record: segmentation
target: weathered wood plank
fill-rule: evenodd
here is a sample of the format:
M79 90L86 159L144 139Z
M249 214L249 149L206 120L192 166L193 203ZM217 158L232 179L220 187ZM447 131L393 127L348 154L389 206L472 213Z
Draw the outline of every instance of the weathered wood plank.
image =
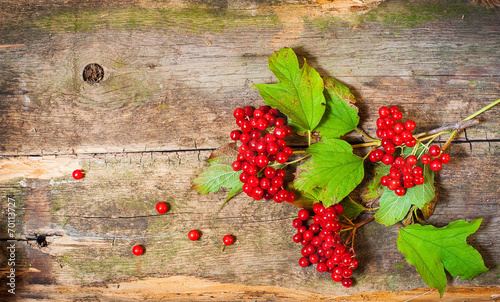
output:
M29 284L45 283L63 285L95 283L136 276L183 274L255 286L276 286L311 291L321 294L344 295L345 290L333 284L327 275L317 273L314 268L301 269L296 263L300 257L300 247L290 240L294 232L291 223L298 209L290 205L250 200L243 196L238 196L223 208L219 208L225 198L224 192L200 196L189 189L191 181L205 164L202 160L208 157L208 152L180 152L176 153L152 153L121 155L81 160L82 167L87 171L87 176L79 181L73 180L69 174L50 180L31 180L14 183L2 190L2 197L8 191L17 190L22 207L18 212L23 218L22 236L30 241L19 245L33 267L42 273L27 273L34 278L23 284L29 294ZM490 271L477 277L472 281L450 280L451 285L474 286L497 285L495 266L500 262L498 221L499 165L496 160L500 145L476 144L474 150L454 148L451 156L457 157L440 175L438 184L441 200L432 219L433 223L439 226L457 219L470 220L483 217L485 221L478 233L470 238L470 243L481 252ZM412 267L407 264L395 245L397 228L389 228L373 223L357 232L357 253L361 263L354 275L358 283L348 293L358 293L377 290L403 290L425 286ZM235 235L238 243L221 251L222 237L225 233ZM167 202L172 208L166 215L159 215L154 208L158 201ZM187 231L198 228L202 233L201 240L193 243L187 239ZM147 253L140 257L132 256L131 247L136 244L144 244ZM41 247L33 240L42 233L49 246ZM480 179L487 180L481 186L476 185Z
M238 106L264 104L252 84L276 81L267 67L267 57L280 47L292 46L323 74L337 78L350 86L358 97L364 127L373 133L375 116L371 114L382 104L400 105L407 115L419 121L419 130L458 121L498 97L500 83L498 11L487 12L464 3L454 9L453 14L437 11L423 24L386 24L388 19L404 16L408 9L405 5L396 3L375 12L357 25L326 18L311 17L304 21L304 7L279 11L263 7L253 16L242 10L227 11L223 16L204 9L186 17L166 11L169 18L179 18L177 26L160 28L148 22L165 20L150 10L80 8L73 10L48 10L20 28L24 35L18 35L7 43L24 43L25 47L2 50L0 76L4 93L2 99L1 154L62 154L131 151L178 150L216 147L225 141L230 130L234 128L231 113ZM498 139L498 108L484 115L486 123L469 131L470 139ZM101 63L105 72L103 82L91 85L83 81L82 70L89 63ZM58 25L72 23L89 17L87 26L66 28ZM3 33L6 37L13 31L3 26ZM298 26L301 31L283 33Z

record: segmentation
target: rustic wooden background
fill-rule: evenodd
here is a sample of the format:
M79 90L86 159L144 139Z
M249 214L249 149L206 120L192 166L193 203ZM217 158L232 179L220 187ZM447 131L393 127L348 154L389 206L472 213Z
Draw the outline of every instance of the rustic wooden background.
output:
M377 108L383 105L398 105L406 116L418 121L418 131L454 123L500 97L500 10L475 6L467 1L368 1L200 0L126 1L0 0L0 193L2 212L6 213L8 195L17 202L16 298L25 301L43 299L54 301L163 300L343 300L426 301L438 298L437 291L429 289L396 248L397 228L368 223L356 239L360 266L354 273L356 284L348 290L331 281L329 275L297 266L301 248L291 241L297 207L236 197L221 209L226 192L200 196L189 188L192 180L207 164L205 160L213 149L230 141L227 134L235 127L231 113L237 106L264 104L253 84L276 82L267 65L267 57L282 47L291 47L322 74L336 78L350 87L357 98L363 128L373 134ZM462 133L450 149L452 160L437 177L440 200L430 222L439 227L457 219L471 220L483 217L481 229L467 241L481 252L489 271L469 281L449 277L450 288L442 301L465 298L469 301L497 300L500 296L500 199L500 106L481 115L481 124ZM1 299L14 300L6 294L7 246L7 216L0 216ZM93 85L83 81L82 70L89 63L101 64L105 72L102 82ZM237 243L220 252L221 237L226 234L236 235ZM172 209L165 215L156 214L155 203L165 201ZM131 255L131 246L142 243L147 251L141 258ZM186 233L192 229L202 230L201 241L189 242ZM78 182L70 176L75 168L83 168L88 175ZM361 136L349 136L352 143L362 141ZM361 202L359 190L352 197Z

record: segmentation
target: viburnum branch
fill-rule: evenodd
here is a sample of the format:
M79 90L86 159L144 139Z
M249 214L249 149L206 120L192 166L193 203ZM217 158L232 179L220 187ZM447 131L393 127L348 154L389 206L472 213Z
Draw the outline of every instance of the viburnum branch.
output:
M375 219L375 216L372 216L358 223L354 226L354 228L358 228L370 222Z
M460 131L466 128L479 124L479 120L475 119L473 120L466 120L458 122L454 124L448 125L441 127L422 133L421 133L414 135L415 138L419 138L423 136L425 137L419 140L426 140L426 138L430 138L432 137L441 135L450 131L451 130Z

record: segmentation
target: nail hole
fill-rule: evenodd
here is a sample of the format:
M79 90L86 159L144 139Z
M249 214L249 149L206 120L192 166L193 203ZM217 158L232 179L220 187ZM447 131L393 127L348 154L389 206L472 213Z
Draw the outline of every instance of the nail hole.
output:
M41 247L46 247L48 244L46 240L46 237L43 235L39 235L41 236L37 236L36 241Z
M101 65L94 63L93 63L86 65L83 71L83 80L90 84L98 83L103 79L104 75L104 70Z

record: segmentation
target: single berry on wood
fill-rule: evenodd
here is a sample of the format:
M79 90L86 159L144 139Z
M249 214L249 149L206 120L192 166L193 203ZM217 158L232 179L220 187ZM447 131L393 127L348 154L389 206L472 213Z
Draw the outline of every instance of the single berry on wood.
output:
M138 245L137 245L133 247L132 251L134 255L138 256L143 254L144 250L142 246Z
M157 209L158 213L163 214L167 212L168 211L168 207L166 203L160 202L156 204L156 211Z
M230 235L225 235L223 238L223 242L225 245L229 245L233 244L234 240L234 237Z
M188 232L188 237L191 241L195 241L199 239L199 235L200 236L198 231L196 230L192 230Z
M77 180L81 179L82 177L83 179L83 174L82 170L78 169L76 170L74 170L72 174L73 178Z

